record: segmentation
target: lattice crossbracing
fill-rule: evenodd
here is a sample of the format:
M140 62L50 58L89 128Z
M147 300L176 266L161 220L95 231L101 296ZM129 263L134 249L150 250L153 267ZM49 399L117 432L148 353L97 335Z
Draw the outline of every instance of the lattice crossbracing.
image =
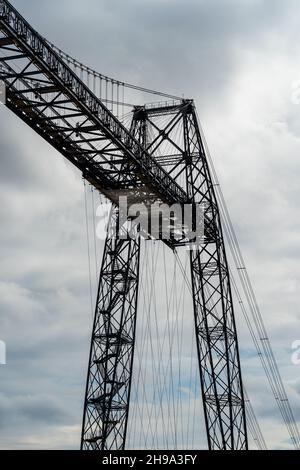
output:
M124 240L115 237L118 220L118 210L114 208L111 215L103 256L93 329L85 403L85 409L82 436L82 448L93 450L118 450L124 448L126 436L135 336L136 314L140 249L140 238L134 237Z
M119 216L119 195L126 195L133 201L149 200L169 204L198 204L204 209L204 236L201 244L190 244L186 237L164 239L164 250L183 250L189 245L189 280L185 269L183 274L193 302L189 309L190 321L194 317L195 338L207 439L209 449L248 449L245 405L231 287L231 278L226 255L220 214L224 201L216 196L207 153L200 130L193 101L132 85L104 76L85 66L48 42L36 32L6 0L0 0L0 78L6 85L7 107L12 111L81 171L85 180L112 201L113 208L102 261L92 337L84 411L82 449L123 449L126 443L133 368L139 281L140 247L139 227L135 226L130 238L122 239L114 232ZM129 104L124 95L124 89L139 91L143 97L147 94L158 95L171 101L146 105L135 102L133 112L125 113L123 107ZM252 408L248 406L249 429L262 449L265 445ZM297 427L285 401L283 411L292 439L297 440ZM270 350L271 367L276 371L274 390L278 388L283 398L287 399ZM175 420L164 429L164 442L169 444L166 434L174 434L174 446L178 445ZM166 333L171 343L174 332L168 320ZM172 347L166 371L172 371ZM225 230L230 233L230 224L225 216ZM255 310L258 327L263 331L258 314ZM164 348L159 346L159 353L163 358ZM194 418L195 433L200 430ZM162 407L163 391L158 401ZM168 302L167 319L171 309ZM148 416L149 422L153 415L151 410Z

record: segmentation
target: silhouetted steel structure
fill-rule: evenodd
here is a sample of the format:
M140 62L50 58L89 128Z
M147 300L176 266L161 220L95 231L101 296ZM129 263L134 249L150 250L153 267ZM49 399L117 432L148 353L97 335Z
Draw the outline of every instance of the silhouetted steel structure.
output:
M189 202L200 204L204 207L205 233L201 244L190 247L190 257L196 334L204 410L209 445L210 449L242 449L247 447L247 436L245 422L245 412L235 323L228 268L218 207L197 120L196 112L193 102L184 102L178 105L141 107L135 109L133 132L144 145L148 153L167 169L168 173L185 191ZM178 245L187 243L183 239Z
M85 401L82 437L82 449L121 449L125 448L134 348L139 272L139 254L140 240L136 231L127 239L120 239L113 229L118 221L118 197L120 193L129 195L137 201L141 201L145 193L149 199L171 204L201 204L204 208L205 230L203 244L192 246L190 253L195 324L204 410L209 449L247 449L247 439L244 400L230 283L219 211L200 133L193 100L182 100L162 105L135 107L131 129L125 128L47 43L6 0L0 0L0 79L5 82L8 107L79 169L87 180L114 203L102 264L93 331ZM183 237L179 241L172 238L164 241L171 247L187 244L187 240Z

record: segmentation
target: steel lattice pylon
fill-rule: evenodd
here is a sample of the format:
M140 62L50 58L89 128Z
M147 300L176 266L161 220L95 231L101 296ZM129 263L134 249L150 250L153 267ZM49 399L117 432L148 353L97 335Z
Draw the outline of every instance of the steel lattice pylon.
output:
M140 140L145 142L147 152L158 160L188 194L188 201L203 205L204 209L205 230L203 243L190 246L190 258L195 324L202 394L209 449L248 449L245 410L237 337L228 267L225 250L219 210L201 136L194 104L190 101L169 108L163 107L136 108L135 117L136 122L135 131L139 133ZM179 245L187 243L183 240Z

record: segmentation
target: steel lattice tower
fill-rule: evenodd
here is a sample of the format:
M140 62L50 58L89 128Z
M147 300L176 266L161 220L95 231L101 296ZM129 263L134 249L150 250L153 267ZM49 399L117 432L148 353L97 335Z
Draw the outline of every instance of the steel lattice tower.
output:
M123 448L126 438L131 382L135 335L140 253L140 238L133 234L132 238L122 239L116 237L119 214L118 208L114 208L111 213L102 262L91 345L84 413L84 418L82 434L82 449L118 449Z
M81 171L85 179L114 203L104 250L93 330L84 411L82 438L82 449L121 449L125 448L133 362L138 293L140 240L136 226L128 239L119 238L119 194L126 194L132 201L143 201L146 194L149 201L157 201L167 204L190 204L204 206L204 239L202 243L189 246L195 325L203 403L209 449L247 449L247 438L242 380L228 266L226 257L219 210L200 132L193 100L182 100L164 105L135 107L131 129L126 129L53 49L6 0L0 0L0 49L1 53L0 78L6 85L7 107ZM163 241L171 248L185 247L191 242L183 236L180 240L171 238Z
M189 197L189 202L203 205L205 222L204 242L190 248L190 261L193 296L195 326L202 394L209 449L247 449L247 439L244 402L236 331L228 268L218 206L201 137L193 102L187 101L177 105L158 107L137 107L134 114L131 132L146 149L149 154L167 168L169 173L186 191ZM123 424L123 417L118 421L108 420L111 439L102 430L107 428L107 416L117 416L118 406L123 407L126 422L129 403L132 369L117 363L114 355L114 366L115 374L128 374L128 381L120 384L120 388L111 386L107 395L102 394L105 383L104 377L100 388L98 378L92 370L97 363L104 364L110 355L110 345L108 341L105 348L96 348L99 353L89 359L89 387L93 384L96 389L101 391L99 398L94 398L92 420L97 415L98 421L95 427L83 425L82 448L121 449L125 448L126 432L126 424ZM88 390L85 405L85 417L90 422L91 397ZM107 252L107 246L111 244L111 239L109 234L105 246L103 263L105 267L111 257ZM174 154L165 155L164 148L166 140L174 149ZM95 317L95 324L103 321L98 299L98 306ZM105 280L102 267L99 288L100 293ZM122 261L127 264L126 272L130 272L131 258ZM185 246L188 242L184 239L176 242L179 246ZM134 284L138 285L138 268L134 277ZM126 296L122 296L123 306L126 311ZM164 121L164 128L159 127L158 122ZM93 335L92 342L95 346L98 342ZM117 402L118 395L122 389L122 396ZM111 403L115 403L115 409L111 411ZM127 243L133 244L137 242L131 239ZM97 406L102 410L100 416L97 410ZM123 425L123 433L120 437L120 429ZM178 135L182 135L183 139L179 142ZM171 240L166 240L171 245L175 243ZM134 345L130 349L133 356ZM137 286L134 290L137 296ZM132 317L136 315L135 308ZM120 321L117 328L121 328ZM114 319L113 312L110 318ZM121 366L122 371L117 373Z

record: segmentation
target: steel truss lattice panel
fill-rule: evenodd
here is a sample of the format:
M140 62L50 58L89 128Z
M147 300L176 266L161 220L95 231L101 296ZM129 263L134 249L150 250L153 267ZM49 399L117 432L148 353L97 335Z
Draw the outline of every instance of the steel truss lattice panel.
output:
M117 204L120 191L132 195L150 194L152 199L172 204L197 203L204 207L204 243L189 246L196 336L208 443L210 449L247 449L247 437L241 372L230 282L219 210L198 125L194 103L190 100L170 104L138 107L134 110L131 130L126 129L45 41L6 0L0 0L0 78L6 85L7 106L82 172L85 179ZM117 238L113 230L118 221L118 211L116 207L111 218L109 231L104 250L92 339L84 413L82 449L123 449L125 445L133 359L138 285L140 238L134 236L127 239ZM179 242L164 240L172 248L178 245L186 246L187 242L184 238Z

